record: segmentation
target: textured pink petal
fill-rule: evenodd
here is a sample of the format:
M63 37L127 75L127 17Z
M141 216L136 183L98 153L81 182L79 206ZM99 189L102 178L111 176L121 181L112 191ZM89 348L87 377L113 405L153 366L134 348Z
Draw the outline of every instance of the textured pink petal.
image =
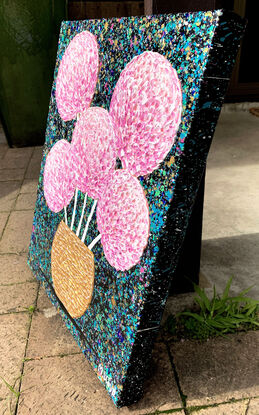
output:
M75 184L77 188L83 192L87 192L89 196L95 199L99 198L103 191L105 184L110 172L114 170L116 162L115 143L115 137L111 118L109 114L105 109L98 107L92 107L84 111L75 126L72 138L72 144L74 161L73 163L75 171Z
M55 212L58 212L68 205L74 194L73 173L73 169L71 165L72 160L71 155L71 145L66 141L62 139L55 144L50 151L46 159L46 162L44 170L44 194L48 205L51 210Z
M114 90L110 106L110 113L113 119L117 137L118 155L122 162L123 167L128 169L134 176L146 175L156 169L172 147L181 120L182 97L180 81L175 70L167 59L158 53L147 51L132 59L122 72Z
M94 94L97 80L99 63L98 58L98 45L95 36L88 31L84 31L74 37L68 46L65 52L59 67L56 84L56 100L59 113L62 119L66 121L76 118L76 115L89 107Z
M112 173L102 196L97 205L97 221L98 229L101 235L101 239L105 255L109 263L118 270L128 270L139 262L148 241L150 225L148 204L142 187L138 180L125 170L117 170Z

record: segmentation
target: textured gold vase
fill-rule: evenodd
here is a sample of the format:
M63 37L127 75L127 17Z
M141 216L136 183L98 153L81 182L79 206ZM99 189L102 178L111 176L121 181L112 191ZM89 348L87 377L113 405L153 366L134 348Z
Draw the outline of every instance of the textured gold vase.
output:
M53 242L51 256L51 267L53 284L56 294L72 317L75 318L81 317L89 306L91 301L94 285L94 255L87 247L63 221L58 226Z

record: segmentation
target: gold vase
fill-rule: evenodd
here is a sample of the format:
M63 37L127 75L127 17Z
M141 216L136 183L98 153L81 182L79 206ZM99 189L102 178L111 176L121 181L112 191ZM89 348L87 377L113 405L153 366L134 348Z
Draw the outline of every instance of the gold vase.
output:
M94 255L88 248L62 220L57 229L53 242L51 256L51 268L53 284L56 294L69 313L73 318L77 318L81 317L89 306L91 302L94 285Z

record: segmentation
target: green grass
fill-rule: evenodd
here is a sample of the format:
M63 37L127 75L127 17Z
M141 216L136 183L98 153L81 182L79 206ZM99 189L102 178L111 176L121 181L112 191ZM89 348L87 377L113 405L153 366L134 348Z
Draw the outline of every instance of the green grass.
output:
M166 331L177 337L183 338L189 338L201 340L205 340L210 337L219 336L223 336L228 333L233 333L237 331L255 329L259 328L259 302L251 298L246 295L252 287L245 289L236 296L230 296L229 293L232 281L232 276L228 281L224 291L222 295L217 294L215 286L214 286L212 299L209 299L204 290L194 283L194 289L196 293L194 299L198 308L197 312L193 310L186 310L175 316L171 315L167 320L165 327Z
M34 305L31 305L27 308L25 309L27 310L29 314L33 314L36 308Z
M0 377L6 386L15 396L16 396L17 400L20 394L20 392L16 391L13 386L11 386L1 375Z

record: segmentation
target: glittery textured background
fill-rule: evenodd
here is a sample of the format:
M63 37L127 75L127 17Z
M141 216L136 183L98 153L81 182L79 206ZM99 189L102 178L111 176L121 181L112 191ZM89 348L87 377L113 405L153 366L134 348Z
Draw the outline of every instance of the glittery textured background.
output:
M199 183L227 83L226 79L201 84L212 43L217 44L214 35L220 21L220 32L216 37L218 46L227 42L227 49L210 55L210 66L211 76L220 78L224 70L229 75L243 26L240 22L239 31L230 32L236 26L236 18L222 18L220 11L186 14L70 22L62 23L47 125L45 146L43 156L29 256L29 263L34 273L44 286L52 302L58 309L81 348L117 406L131 403L139 398L153 339L159 324L168 289L170 273L176 265L178 247L183 239L190 211ZM55 100L55 81L60 61L71 39L82 30L88 30L96 36L99 47L99 58L101 63L96 92L92 104L108 110L112 94L121 71L133 57L147 50L155 51L166 56L176 70L181 82L183 97L182 119L175 144L160 167L148 176L139 179L148 200L150 215L150 234L148 244L139 263L127 272L118 272L106 261L101 244L97 244L93 250L95 258L95 283L92 304L81 318L73 320L56 297L52 287L50 258L52 242L58 225L63 217L63 213L55 214L48 209L43 192L43 171L47 154L56 141L65 139L71 142L74 121L64 123L59 116ZM85 241L87 245L98 235L95 214ZM84 195L79 192L75 225L79 222ZM73 199L68 207L69 224L72 216ZM92 201L88 199L87 212L91 209ZM168 237L170 233L174 235L170 245ZM166 253L168 260L160 260ZM213 98L209 94L214 87ZM228 19L232 22L229 30ZM187 179L186 170L190 175Z

